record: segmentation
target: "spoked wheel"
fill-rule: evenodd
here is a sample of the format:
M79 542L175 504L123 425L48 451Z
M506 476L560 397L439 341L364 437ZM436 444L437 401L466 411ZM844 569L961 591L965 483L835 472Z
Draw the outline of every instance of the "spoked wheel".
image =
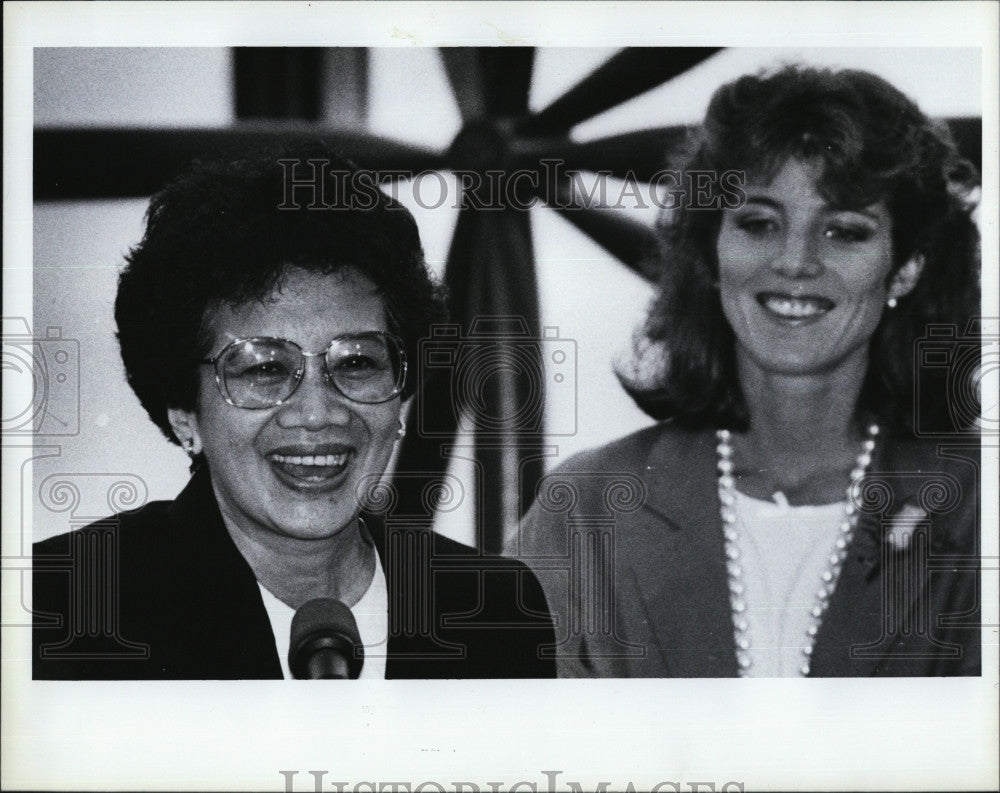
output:
M450 457L444 451L463 431L472 437L478 543L487 553L500 551L505 527L513 526L530 503L543 472L545 387L556 353L542 336L529 207L535 201L548 206L641 276L652 279L653 232L645 225L575 196L568 179L553 175L553 161L565 172L595 172L646 181L669 164L669 153L689 131L684 127L645 129L581 143L570 140L573 127L672 79L717 53L719 48L629 48L619 51L541 110L532 113L527 106L536 51L529 47L440 48L439 52L463 123L451 146L440 151L355 130L325 127L302 120L315 117L314 107L300 98L303 64L317 62L314 51L279 48L236 58L237 105L246 99L245 87L284 74L278 89L266 85L272 97L250 111L256 121L242 120L227 128L187 130L83 128L36 130L34 187L36 200L150 195L195 158L322 140L366 170L416 172L433 170L458 172L462 201L444 272L454 326L431 339L425 348L427 360L412 362L422 374L423 390L413 401L410 424L397 465L395 512L427 523L432 518ZM981 120L956 118L950 122L961 150L980 164Z
M681 128L646 130L580 144L569 140L573 127L670 79L714 54L717 49L629 49L619 52L539 112L529 113L528 99L535 54L534 48L444 48L440 52L462 119L462 128L443 157L444 167L461 173L460 187L464 194L444 273L460 346L453 370L441 373L424 368L423 390L413 407L417 431L406 436L398 470L443 475L449 463L441 448L456 438L460 418L473 438L480 545L486 552L499 552L505 532L529 506L544 470L544 395L548 377L558 377L559 350L546 343L540 326L537 281L528 208L535 200L548 205L631 268L647 277L653 235L645 225L578 200L565 177L553 179L553 173L592 171L644 179L664 167L668 148L686 131ZM418 482L399 479L401 514L418 514L427 497ZM421 424L435 427L436 433L420 432Z

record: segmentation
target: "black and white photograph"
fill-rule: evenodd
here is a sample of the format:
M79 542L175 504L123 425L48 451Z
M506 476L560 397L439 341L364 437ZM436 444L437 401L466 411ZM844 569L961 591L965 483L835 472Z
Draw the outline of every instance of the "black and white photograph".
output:
M998 784L998 436L998 6L985 3L119 3L5 3L3 413L3 781L4 789L573 791L992 789Z

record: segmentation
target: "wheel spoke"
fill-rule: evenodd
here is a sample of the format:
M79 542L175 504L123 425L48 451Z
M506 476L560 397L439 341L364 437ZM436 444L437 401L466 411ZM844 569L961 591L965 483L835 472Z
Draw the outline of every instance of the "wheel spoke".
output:
M443 47L439 50L451 88L464 123L484 117L486 113L485 94L482 70L477 48L471 47Z
M675 126L636 131L577 144L565 138L552 138L518 139L513 147L513 160L519 168L533 168L543 159L558 161L562 170L604 173L623 179L630 178L647 182L668 167L676 165L673 154L682 148L693 128L684 126Z
M527 112L535 50L531 47L482 47L487 82L488 110L492 116L519 116Z
M659 274L659 241L654 230L609 208L586 206L574 197L568 185L564 181L546 199L549 206L636 273L647 280L655 281Z
M232 62L236 114L238 118L296 119L314 121L319 118L322 102L322 89L321 84L323 49L315 47L233 47Z
M464 123L485 118L523 115L527 109L534 54L532 47L449 47L439 49L450 83Z
M721 48L685 47L644 47L625 49L613 56L540 112L525 120L521 128L522 133L533 135L552 135L566 133L576 125L673 78L717 53Z
M480 489L484 525L479 528L479 546L488 553L501 552L505 527L513 527L529 506L543 471L541 452L544 447L544 370L541 358L539 311L529 212L510 209L500 212L480 212L477 219L479 227L475 271L467 294L470 337L479 337L482 348L496 350L485 357L475 379L482 384L471 413L479 412L475 444L477 469L482 478Z
M413 471L445 473L449 460L445 447L455 444L458 413L464 414L466 427L475 428L474 453L478 481L476 514L483 516L478 545L489 553L502 550L504 527L514 525L533 497L536 483L542 474L544 395L540 361L538 303L529 214L519 210L482 212L467 208L461 211L446 265L445 281L451 295L452 318L457 327L451 336L437 335L424 346L438 359L453 358L455 366L417 366L424 391L416 397L410 422L415 431L407 435L397 468L403 474ZM398 480L402 513L419 507L420 492L407 492L407 477L403 475Z
M399 499L397 507L400 514L423 514L422 485L408 475L421 472L432 478L446 475L450 458L444 448L455 443L458 431L458 411L450 369L426 366L423 359L411 363L417 368L419 389L413 398L409 418L409 430L403 441L396 468L399 474L394 481ZM473 212L464 209L459 214L448 255L445 272L445 281L450 293L454 321L461 323L458 306L463 303L468 281L466 262L472 261L475 254L476 218ZM429 353L440 345L446 352L455 346L446 340L438 344L433 337L425 342L424 352Z

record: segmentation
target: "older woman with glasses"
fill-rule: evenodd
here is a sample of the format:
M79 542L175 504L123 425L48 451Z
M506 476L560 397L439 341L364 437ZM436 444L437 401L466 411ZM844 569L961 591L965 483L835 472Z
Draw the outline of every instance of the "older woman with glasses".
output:
M196 167L152 199L144 239L131 252L121 277L115 311L121 351L129 382L155 424L192 457L192 478L174 502L156 502L35 546L33 671L36 678L526 677L554 675L554 663L539 656L538 645L553 642L542 590L530 572L514 562L482 559L474 550L428 532L402 529L370 512L395 446L404 435L404 405L417 387L414 368L419 341L443 315L442 297L426 269L413 216L360 173L322 151ZM97 614L105 629L95 631L84 614ZM112 550L96 565L93 547ZM295 186L312 175L314 192ZM101 608L80 608L92 596Z

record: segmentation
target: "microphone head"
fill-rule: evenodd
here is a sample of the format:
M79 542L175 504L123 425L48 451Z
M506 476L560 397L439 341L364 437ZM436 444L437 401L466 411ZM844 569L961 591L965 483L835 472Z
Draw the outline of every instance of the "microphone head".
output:
M288 662L291 673L296 679L309 679L326 678L356 679L360 674L364 659L363 647L354 615L346 604L331 598L318 598L306 602L296 611L291 624Z

